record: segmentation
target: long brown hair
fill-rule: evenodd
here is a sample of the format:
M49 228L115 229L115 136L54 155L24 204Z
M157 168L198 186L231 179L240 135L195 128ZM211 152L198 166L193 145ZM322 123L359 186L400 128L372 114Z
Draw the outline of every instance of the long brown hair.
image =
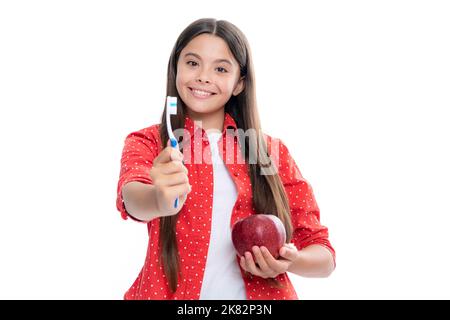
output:
M272 165L268 153L267 146L261 133L261 128L259 116L257 109L253 64L249 44L243 33L233 24L225 20L207 19L200 19L190 24L179 36L171 53L168 65L167 84L167 96L173 96L178 97L178 114L171 116L172 130L184 128L184 120L186 112L186 106L180 98L176 86L177 65L179 56L183 48L195 37L204 33L215 35L223 39L228 45L240 67L240 75L245 78L245 88L239 95L231 97L225 106L225 112L229 113L235 121L238 128L245 132L249 129L253 129L257 134L257 148L249 148L248 141L240 144L247 163L251 155L258 163L248 164L249 176L251 181L254 207L258 213L273 214L279 217L286 227L286 241L290 242L292 235L292 226L288 199L278 173L266 175L261 174L261 168ZM171 291L176 291L180 269L180 260L178 252L175 229L178 215L160 218L160 228L159 241L160 257ZM159 132L163 147L169 138L167 132L165 121L166 111L164 107ZM270 284L281 287L277 281L269 280ZM250 152L257 152L257 156L251 154Z

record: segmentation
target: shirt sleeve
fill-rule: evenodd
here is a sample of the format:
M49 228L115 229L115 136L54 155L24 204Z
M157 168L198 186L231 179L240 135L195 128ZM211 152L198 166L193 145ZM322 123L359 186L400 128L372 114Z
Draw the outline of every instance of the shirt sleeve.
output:
M116 206L123 219L127 219L129 217L136 221L140 221L129 214L126 210L122 196L122 189L125 184L132 181L136 181L148 184L153 184L149 173L153 163L154 158L158 155L158 148L156 140L153 136L143 131L138 131L130 134L126 137L121 158L121 165L117 191Z
M311 185L304 179L299 169L284 143L278 139L279 157L279 175L283 183L289 202L291 213L291 219L293 227L292 243L300 250L310 245L316 244L324 246L329 250L333 257L334 266L336 263L336 256L335 251L328 238L328 228L320 223L320 211L316 201L314 195Z

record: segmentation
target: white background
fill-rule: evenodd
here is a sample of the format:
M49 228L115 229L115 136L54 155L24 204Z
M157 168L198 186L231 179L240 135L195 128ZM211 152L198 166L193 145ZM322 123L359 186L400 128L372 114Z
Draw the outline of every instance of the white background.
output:
M331 241L337 252L337 269L329 279L308 279L290 275L299 295L302 299L413 299L450 298L449 216L450 58L450 7L447 1L226 1L1 1L0 6L0 111L1 148L0 183L0 299L120 299L136 277L144 261L147 243L146 225L122 220L114 205L124 139L127 134L156 123L159 119L164 105L167 64L171 50L180 32L192 21L205 17L225 19L237 25L246 35L253 51L259 109L264 130L286 143L306 179L312 184L321 212L322 223L329 228Z

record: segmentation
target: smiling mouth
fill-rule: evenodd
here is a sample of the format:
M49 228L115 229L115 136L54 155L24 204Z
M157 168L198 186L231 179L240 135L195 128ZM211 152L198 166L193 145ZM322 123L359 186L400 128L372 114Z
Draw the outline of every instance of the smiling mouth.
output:
M216 93L209 92L196 89L194 89L189 87L188 86L189 90L194 97L202 99L208 98L216 94Z

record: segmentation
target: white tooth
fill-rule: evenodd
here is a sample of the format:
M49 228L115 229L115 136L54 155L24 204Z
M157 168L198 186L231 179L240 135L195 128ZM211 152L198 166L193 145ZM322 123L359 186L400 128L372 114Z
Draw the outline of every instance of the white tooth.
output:
M199 95L205 96L210 95L211 95L211 93L197 90L193 90L193 92Z

